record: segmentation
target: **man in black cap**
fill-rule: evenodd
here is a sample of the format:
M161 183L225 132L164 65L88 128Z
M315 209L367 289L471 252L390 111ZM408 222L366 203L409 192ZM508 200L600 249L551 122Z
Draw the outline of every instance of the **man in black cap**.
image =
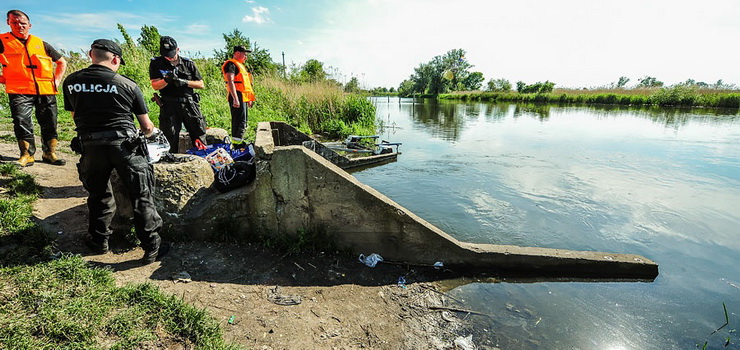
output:
M232 58L224 62L222 69L228 95L227 99L230 106L232 130L232 141L235 143L243 143L242 139L247 126L248 114L248 108L251 107L256 99L252 82L253 82L251 73L249 73L244 65L248 57L248 53L253 52L240 44L234 47Z
M144 140L138 135L133 116L138 120L141 131L144 135L150 135L155 128L149 118L145 100L142 92L136 83L116 72L124 62L120 46L111 40L99 39L94 41L88 54L93 63L89 67L73 73L64 80L63 87L65 109L71 112L78 135L72 142L72 146L81 156L78 166L79 176L85 189L89 192L87 204L89 211L89 237L85 243L97 253L103 254L109 251L108 238L112 234L111 222L116 210L116 205L109 180L112 170L116 170L127 189L133 210L135 231L145 252L141 262L148 265L165 254L170 246L162 243L158 232L163 222L155 208L153 199L154 187L153 167L148 161L148 154Z
M169 36L161 36L160 41L160 56L150 59L149 72L152 87L161 93L161 98L159 126L170 143L170 152L174 153L178 152L179 134L182 127L184 125L190 137L193 146L199 147L205 145L206 122L201 112L199 104L200 97L193 89L204 89L202 77L194 62L188 58L179 55L179 48L175 39Z

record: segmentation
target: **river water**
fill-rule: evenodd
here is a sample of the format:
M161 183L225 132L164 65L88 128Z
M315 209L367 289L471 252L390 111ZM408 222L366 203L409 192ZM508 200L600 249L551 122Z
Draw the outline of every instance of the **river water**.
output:
M713 111L544 106L453 102L376 97L372 99L385 126L381 136L390 142L403 142L398 162L354 172L354 176L458 239L472 242L639 254L658 262L660 274L653 282L510 281L461 284L447 293L464 301L466 307L491 316L468 316L476 325L473 342L508 349L694 349L707 343L707 349L740 349L740 279L740 116L737 111ZM713 334L725 321L724 302L730 324Z

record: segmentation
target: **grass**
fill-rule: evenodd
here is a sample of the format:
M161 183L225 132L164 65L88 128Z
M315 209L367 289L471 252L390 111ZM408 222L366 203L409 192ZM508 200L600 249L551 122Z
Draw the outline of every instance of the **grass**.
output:
M178 297L164 294L153 284L138 284L116 287L114 278L109 270L89 267L78 255L64 257L39 264L0 269L0 279L4 287L0 289L0 308L0 347L23 349L74 349L97 348L102 344L113 349L136 349L157 344L180 343L210 349L234 349L238 347L224 343L221 329L205 310L193 308Z
M498 101L532 103L532 102L574 105L601 104L631 106L687 107L730 108L740 108L740 92L733 90L699 89L694 87L680 85L666 88L622 89L599 89L595 90L575 89L556 89L552 93L538 94L522 94L515 92L461 92L439 95L439 99L455 99L481 101Z
M176 344L203 349L238 349L236 345L223 341L223 333L217 322L203 309L197 309L175 296L165 294L152 284L132 284L117 288L112 272L107 269L89 266L80 256L66 254L52 255L52 238L30 219L32 206L41 192L34 179L9 163L0 164L0 268L0 349L96 349L100 348L123 349L158 348Z

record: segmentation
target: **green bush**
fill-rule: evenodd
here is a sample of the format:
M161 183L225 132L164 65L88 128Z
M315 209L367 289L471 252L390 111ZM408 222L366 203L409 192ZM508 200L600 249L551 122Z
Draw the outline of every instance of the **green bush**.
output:
M438 99L453 100L502 101L528 103L532 102L566 104L592 104L644 106L712 107L721 108L740 108L740 94L731 90L727 91L708 90L698 91L694 86L679 85L668 88L652 89L637 89L629 90L621 89L593 91L587 90L559 90L552 93L521 93L513 92L509 93L495 92L459 92L438 95Z
M678 85L670 88L662 88L653 94L651 97L652 103L661 106L693 106L697 100L696 91L694 87L682 85Z

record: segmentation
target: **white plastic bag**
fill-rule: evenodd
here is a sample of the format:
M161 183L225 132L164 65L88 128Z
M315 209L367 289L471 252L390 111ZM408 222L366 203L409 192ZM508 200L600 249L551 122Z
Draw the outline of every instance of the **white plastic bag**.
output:
M375 253L372 253L372 254L366 257L364 254L360 254L359 259L359 261L367 266L372 268L376 266L378 262L382 262L383 260L382 256L379 255Z
M454 344L456 349L469 350L476 350L477 348L475 344L473 343L472 338L472 334L465 337L458 337L454 340Z
M155 163L159 161L165 154L169 152L170 146L168 141L161 130L157 128L155 128L150 136L145 138L148 154L149 152L150 163Z

